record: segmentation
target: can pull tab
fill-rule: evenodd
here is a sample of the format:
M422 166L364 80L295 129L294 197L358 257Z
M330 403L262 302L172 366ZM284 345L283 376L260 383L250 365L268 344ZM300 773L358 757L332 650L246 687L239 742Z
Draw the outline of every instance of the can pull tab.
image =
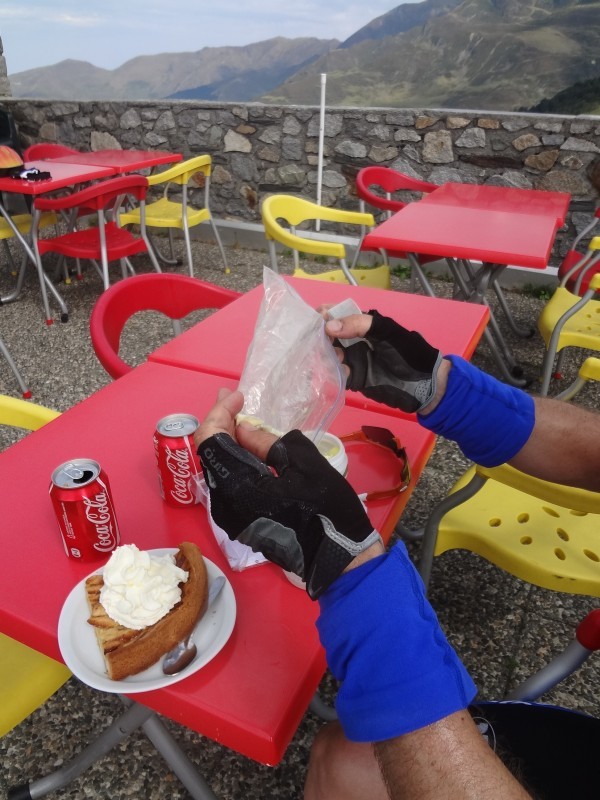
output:
M167 431L175 431L183 429L184 425L182 421L174 421L164 425L164 430Z
M72 464L70 464L64 467L64 473L76 484L80 484L85 483L93 477L93 472L89 470L82 470Z

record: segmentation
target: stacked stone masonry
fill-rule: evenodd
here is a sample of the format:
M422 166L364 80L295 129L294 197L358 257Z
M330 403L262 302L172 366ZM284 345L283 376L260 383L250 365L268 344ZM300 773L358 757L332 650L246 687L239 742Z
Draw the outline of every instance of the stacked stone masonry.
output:
M570 192L572 200L568 223L558 236L552 261L558 261L578 231L591 220L600 194L600 117L544 116L520 113L376 108L339 108L326 110L323 134L322 204L358 209L354 186L357 171L367 164L381 164L435 183L453 181ZM214 216L260 222L260 202L270 193L297 193L315 200L318 181L320 114L319 107L248 104L217 104L189 101L100 101L66 102L4 98L0 102L13 113L24 145L37 141L58 142L81 149L126 148L163 149L181 152L187 157L207 152L212 156L211 203Z

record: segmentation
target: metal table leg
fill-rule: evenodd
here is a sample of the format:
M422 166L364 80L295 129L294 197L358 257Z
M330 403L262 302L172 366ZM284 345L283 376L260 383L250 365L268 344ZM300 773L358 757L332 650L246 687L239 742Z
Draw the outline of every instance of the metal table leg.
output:
M32 395L20 373L8 349L2 339L0 337L0 354L3 355L12 371L15 376L23 397L26 399L30 398Z
M44 271L38 254L22 235L1 203L0 212L22 246L27 256L35 267L38 275L47 325L53 323L50 311L47 290L53 295L61 310L61 321L68 322L68 310L64 301ZM2 303L11 302L17 299L22 287L26 263L24 259L17 282L17 290L9 295L0 299ZM35 211L31 237L34 246L37 238L37 225L36 216L38 212Z
M173 771L180 779L194 800L218 800L208 785L152 710L121 696L123 702L128 709L110 724L102 733L67 764L55 772L38 780L11 788L8 793L8 800L35 800L67 785L137 729L141 727Z

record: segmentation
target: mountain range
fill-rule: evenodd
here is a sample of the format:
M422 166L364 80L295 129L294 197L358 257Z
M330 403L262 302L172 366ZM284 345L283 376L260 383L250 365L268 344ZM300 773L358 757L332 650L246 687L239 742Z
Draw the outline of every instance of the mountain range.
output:
M596 0L426 0L399 6L369 23L344 41L302 38L292 39L276 38L243 47L204 48L196 53L170 53L134 58L115 70L102 70L86 62L69 61L9 76L14 96L60 99L149 99L176 98L239 102L257 100L274 103L317 105L321 72L327 74L327 106L369 106L472 108L504 110L532 107L575 84L590 81L593 88L600 77L600 3Z

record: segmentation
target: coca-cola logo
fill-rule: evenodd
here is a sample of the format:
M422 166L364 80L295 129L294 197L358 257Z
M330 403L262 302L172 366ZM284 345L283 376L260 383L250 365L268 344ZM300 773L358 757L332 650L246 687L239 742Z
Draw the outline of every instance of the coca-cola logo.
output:
M109 504L108 496L106 492L99 492L92 498L83 497L83 501L85 506L85 513L87 520L95 526L97 541L93 544L94 549L103 552L109 552L115 549L117 543L114 520L111 508Z
M179 503L184 504L191 504L195 502L194 496L191 488L190 481L192 472L189 451L185 449L181 449L171 450L168 446L165 449L165 460L166 466L172 476L173 485L170 491L171 497Z

